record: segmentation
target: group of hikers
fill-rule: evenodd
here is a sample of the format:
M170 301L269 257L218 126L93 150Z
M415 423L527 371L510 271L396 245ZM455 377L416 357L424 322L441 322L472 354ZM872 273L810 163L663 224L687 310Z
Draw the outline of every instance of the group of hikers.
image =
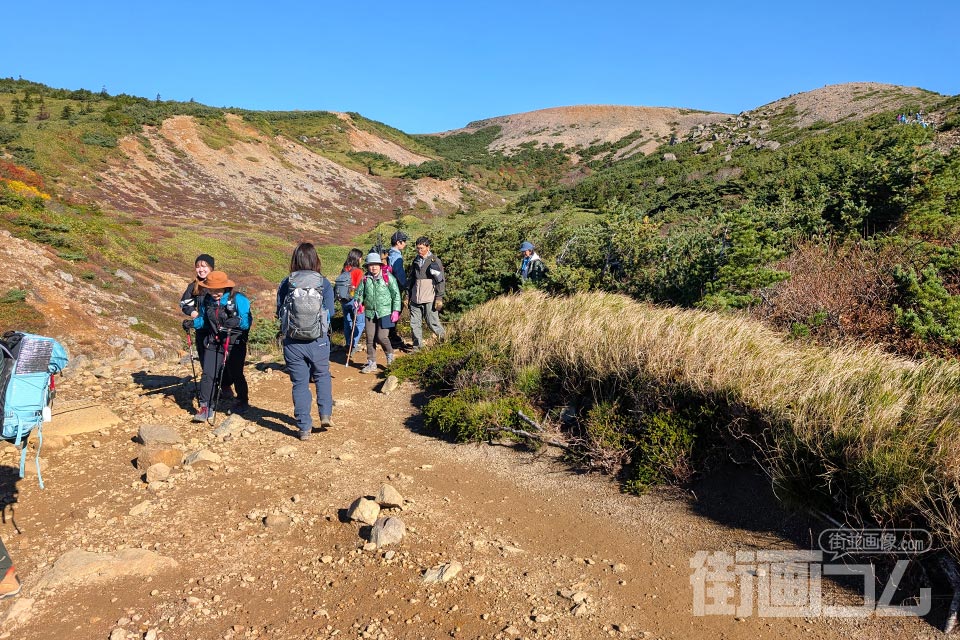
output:
M329 331L336 301L341 305L347 364L353 352L361 347L360 336L365 336L366 363L359 371L365 374L378 372L377 345L383 350L387 367L393 362L396 348L419 351L424 344L424 325L441 340L446 334L439 316L447 292L443 263L431 250L431 240L424 235L415 240L416 254L405 269L403 253L410 237L401 230L392 234L390 249L377 245L370 250L361 263L362 251L352 248L333 284L321 274L321 262L313 243L301 242L290 257L289 274L277 288L275 312L280 322L280 336L287 373L291 378L295 420L300 440L309 440L313 431L311 382L315 385L321 430L332 427L333 402L330 369L331 345ZM214 257L206 253L198 255L194 262L195 278L180 297L180 308L187 317L182 323L189 342L191 330L201 370L199 387L195 387L199 409L193 417L194 422L212 422L220 400L234 400L230 413L245 414L249 409L249 392L243 370L250 328L253 322L250 301L224 271L217 271ZM520 244L521 261L517 274L522 282L537 282L545 276L545 265L530 241ZM408 348L396 329L406 299L413 342Z

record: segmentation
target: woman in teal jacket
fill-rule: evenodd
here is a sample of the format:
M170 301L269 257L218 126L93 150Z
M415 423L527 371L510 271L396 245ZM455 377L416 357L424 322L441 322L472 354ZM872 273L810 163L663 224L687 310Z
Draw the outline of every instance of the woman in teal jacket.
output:
M365 367L361 369L361 373L373 373L377 372L376 355L376 343L379 343L385 352L387 365L391 364L394 357L393 350L389 337L389 329L394 327L399 317L401 306L400 292L396 278L383 271L383 262L379 253L371 252L366 259L367 273L357 288L354 297L358 304L358 312L363 313L366 319L365 330L368 361Z
M200 286L203 293L198 304L199 315L195 318L184 320L184 325L206 333L200 388L200 410L193 418L194 423L208 421L215 412L214 385L225 364L226 373L236 389L236 402L231 412L242 414L249 408L248 386L242 371L246 355L248 334L253 320L248 299L241 293L233 291L235 284L223 271L212 271Z

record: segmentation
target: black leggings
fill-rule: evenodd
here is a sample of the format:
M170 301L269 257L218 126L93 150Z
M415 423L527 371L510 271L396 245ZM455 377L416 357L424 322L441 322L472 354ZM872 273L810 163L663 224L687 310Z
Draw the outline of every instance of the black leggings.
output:
M203 355L201 380L200 385L200 405L205 406L212 406L214 385L222 366L224 354L224 345L208 341ZM245 340L235 341L231 339L226 365L226 369L223 373L224 385L229 381L235 388L237 401L241 403L248 403L248 386L243 373L243 369L246 356L247 346Z

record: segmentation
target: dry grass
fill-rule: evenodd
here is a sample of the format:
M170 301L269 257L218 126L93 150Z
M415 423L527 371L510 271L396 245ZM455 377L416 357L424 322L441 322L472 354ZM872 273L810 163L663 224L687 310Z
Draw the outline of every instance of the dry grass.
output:
M848 517L888 524L916 521L921 513L955 555L960 548L958 509L954 500L960 489L960 364L951 361L933 360L919 362L890 355L877 348L845 346L831 349L794 343L753 320L698 311L655 307L612 294L586 293L555 299L538 292L525 292L516 296L502 297L466 314L456 330L468 339L507 346L515 367L536 366L557 370L589 380L617 379L626 386L638 378L653 379L744 407L763 416L775 436L765 438L765 455L777 482L816 483ZM787 477L807 473L815 477Z

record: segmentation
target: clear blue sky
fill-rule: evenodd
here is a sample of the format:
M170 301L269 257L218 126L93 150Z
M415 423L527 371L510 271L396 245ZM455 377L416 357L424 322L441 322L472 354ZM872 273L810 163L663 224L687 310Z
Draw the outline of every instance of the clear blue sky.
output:
M144 96L264 110L351 110L414 134L458 128L473 120L555 106L601 104L684 107L735 113L826 84L869 81L915 86L947 94L960 94L960 4L957 0L897 1L886 0L779 2L550 1L397 2L259 0L162 0L155 2L88 0L49 0L38 4L21 1L4 6L0 40L0 77L18 77L68 89L83 88Z

